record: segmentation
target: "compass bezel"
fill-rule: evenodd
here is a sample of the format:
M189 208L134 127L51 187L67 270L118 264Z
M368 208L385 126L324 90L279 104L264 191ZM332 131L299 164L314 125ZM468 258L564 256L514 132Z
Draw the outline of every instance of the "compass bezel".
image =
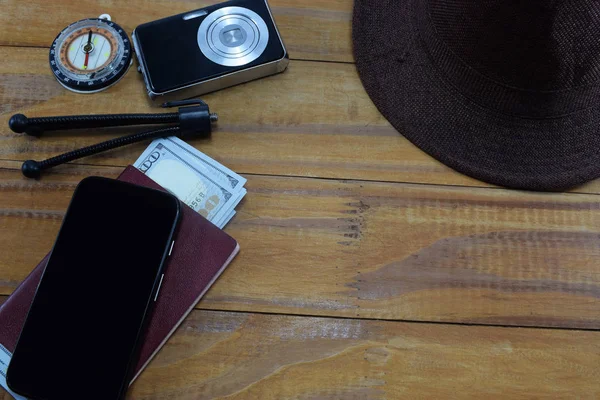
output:
M70 90L79 93L95 93L106 89L118 82L128 70L132 62L132 46L126 31L117 24L109 20L97 18L90 18L74 22L61 31L54 40L50 49L49 59L51 70L60 84ZM99 28L113 35L113 38L107 38L112 44L116 43L123 48L116 49L116 57L100 68L94 70L77 73L68 65L63 65L60 52L64 42L73 33L86 27Z

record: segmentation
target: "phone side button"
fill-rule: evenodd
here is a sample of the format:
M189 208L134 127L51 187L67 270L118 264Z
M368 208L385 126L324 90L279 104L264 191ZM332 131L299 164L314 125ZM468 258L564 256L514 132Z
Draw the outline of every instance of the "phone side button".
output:
M173 240L169 251L168 256L172 256L171 255L175 241Z
M161 288L164 277L164 272L161 277L161 279L159 283L158 289L157 290L154 301L156 302L157 298Z

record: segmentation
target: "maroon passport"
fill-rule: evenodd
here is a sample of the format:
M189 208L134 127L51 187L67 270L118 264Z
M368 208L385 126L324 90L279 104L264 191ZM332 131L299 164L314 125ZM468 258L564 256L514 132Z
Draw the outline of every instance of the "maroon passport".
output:
M171 255L167 261L165 276L154 308L151 313L148 327L132 381L136 379L139 375L236 255L239 251L239 246L235 240L182 202L182 212ZM16 346L17 341L48 259L49 253L19 286L0 308L0 344L13 353ZM124 181L160 190L164 189L134 167L129 165L117 179Z

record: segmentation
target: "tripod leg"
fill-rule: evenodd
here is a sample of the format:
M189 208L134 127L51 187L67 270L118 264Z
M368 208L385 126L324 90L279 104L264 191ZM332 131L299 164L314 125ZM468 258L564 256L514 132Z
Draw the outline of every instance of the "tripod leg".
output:
M64 116L29 118L22 114L14 114L9 121L9 126L12 131L16 133L26 133L33 136L41 136L42 132L50 131L99 128L107 127L139 125L154 124L170 124L179 122L179 113L158 113L154 114L119 114L97 115Z
M167 128L139 133L110 140L59 155L42 161L28 160L24 162L21 169L24 176L31 178L39 178L43 171L58 165L108 150L145 140L169 136L177 136L180 132L179 126Z

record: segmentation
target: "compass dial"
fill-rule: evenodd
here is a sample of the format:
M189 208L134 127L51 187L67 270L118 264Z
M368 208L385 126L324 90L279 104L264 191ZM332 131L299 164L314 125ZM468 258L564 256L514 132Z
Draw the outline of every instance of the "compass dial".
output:
M108 20L100 19L86 19L75 23L64 29L54 41L50 51L50 65L58 81L69 90L82 93L90 93L103 90L115 83L125 74L131 64L131 44L124 30L116 24Z

